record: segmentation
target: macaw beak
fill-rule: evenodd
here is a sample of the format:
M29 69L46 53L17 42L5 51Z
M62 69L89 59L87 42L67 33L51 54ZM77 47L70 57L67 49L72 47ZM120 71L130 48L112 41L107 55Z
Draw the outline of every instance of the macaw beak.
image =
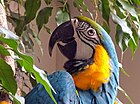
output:
M71 21L66 21L68 22L65 22L56 28L52 34L49 41L49 53L51 57L52 55L52 51L54 47L54 46L57 42L57 45L60 51L63 55L69 59L73 59L75 56L76 52L77 44L74 37L74 31Z

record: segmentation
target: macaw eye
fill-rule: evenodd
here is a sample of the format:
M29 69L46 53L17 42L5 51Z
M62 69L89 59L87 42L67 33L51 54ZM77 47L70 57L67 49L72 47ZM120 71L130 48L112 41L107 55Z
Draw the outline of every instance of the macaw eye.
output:
M73 21L73 23L77 25L78 23L78 19L74 18Z
M74 22L74 24L78 21L75 19Z
M96 31L94 29L90 29L86 32L91 36L95 35Z

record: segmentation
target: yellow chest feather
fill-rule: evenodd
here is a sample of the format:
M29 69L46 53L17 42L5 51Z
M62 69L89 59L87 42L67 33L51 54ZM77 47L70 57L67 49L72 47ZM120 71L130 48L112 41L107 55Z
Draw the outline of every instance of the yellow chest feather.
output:
M109 80L111 74L111 70L109 62L109 57L106 51L103 46L99 45L97 45L95 49L94 60L93 58L94 62L94 63L86 68L85 70L72 75L73 78L76 86L77 87L83 90L86 90L91 89L95 91L97 91L99 88L103 83L107 83Z

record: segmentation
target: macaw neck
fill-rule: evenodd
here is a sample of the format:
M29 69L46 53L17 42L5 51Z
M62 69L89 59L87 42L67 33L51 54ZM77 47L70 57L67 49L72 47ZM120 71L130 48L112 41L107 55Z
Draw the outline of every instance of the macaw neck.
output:
M108 64L110 59L109 60L109 56L107 52L103 46L101 45L96 45L95 50L95 52L93 58L95 64L101 66L105 64Z
M95 49L95 53L93 59L94 63L90 65L83 69L85 70L82 71L72 75L73 78L76 86L77 87L80 89L85 90L92 89L96 92L103 83L107 83L109 80L111 74L110 59L108 54L104 47L101 45L96 45Z

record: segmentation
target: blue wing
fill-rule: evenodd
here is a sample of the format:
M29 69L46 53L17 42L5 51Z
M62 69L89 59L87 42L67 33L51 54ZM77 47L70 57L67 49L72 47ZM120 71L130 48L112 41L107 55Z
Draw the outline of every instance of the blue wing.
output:
M58 94L53 94L58 104L79 104L79 100L76 94L76 89L72 78L70 74L64 71L58 71L48 76L48 80L49 80L52 86L56 92ZM48 94L43 86L44 85L39 84L34 88L33 89L29 94L28 93L26 97L25 98L25 104L54 104L54 103Z

